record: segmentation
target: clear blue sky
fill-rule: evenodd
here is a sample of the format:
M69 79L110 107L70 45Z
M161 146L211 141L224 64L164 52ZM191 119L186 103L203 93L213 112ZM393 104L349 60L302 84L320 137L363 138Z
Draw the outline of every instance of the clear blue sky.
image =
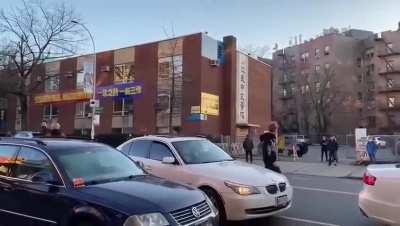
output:
M288 45L288 41L291 36L302 34L303 38L311 38L321 32L323 28L334 27L349 27L370 30L376 32L390 29L395 30L400 19L400 0L380 0L376 1L364 0L223 0L75 0L68 0L81 15L84 21L94 35L98 49L105 50L153 41L166 38L162 28L164 26L168 29L174 26L176 35L180 35L202 31L207 31L215 38L220 39L226 35L235 35L238 39L240 45L254 44L259 45L268 45L272 48L275 43L279 43L280 47ZM6 9L12 5L18 4L19 0L0 0L0 7Z

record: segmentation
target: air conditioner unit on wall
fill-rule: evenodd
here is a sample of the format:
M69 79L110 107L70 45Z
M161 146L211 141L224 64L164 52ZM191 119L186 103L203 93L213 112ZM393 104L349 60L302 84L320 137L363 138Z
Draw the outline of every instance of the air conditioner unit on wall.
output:
M103 72L109 72L111 70L110 67L111 66L101 66L100 71Z
M219 64L218 60L209 60L209 65L214 67L219 66Z

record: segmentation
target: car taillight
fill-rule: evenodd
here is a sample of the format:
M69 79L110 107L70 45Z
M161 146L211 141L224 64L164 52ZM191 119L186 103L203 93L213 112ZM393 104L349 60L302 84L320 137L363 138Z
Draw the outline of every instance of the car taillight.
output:
M368 185L373 186L374 186L377 178L373 176L366 172L365 171L363 178L363 182Z

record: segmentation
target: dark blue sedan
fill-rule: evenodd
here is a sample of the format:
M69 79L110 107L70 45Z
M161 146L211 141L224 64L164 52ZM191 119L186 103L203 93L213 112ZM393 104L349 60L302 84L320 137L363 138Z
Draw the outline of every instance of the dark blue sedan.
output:
M72 226L153 226L176 225L204 226L217 225L215 221L217 213L214 207L201 191L152 176L148 175L137 165L122 153L106 145L86 141L62 139L22 139L2 138L0 144L0 225L11 226L51 225Z

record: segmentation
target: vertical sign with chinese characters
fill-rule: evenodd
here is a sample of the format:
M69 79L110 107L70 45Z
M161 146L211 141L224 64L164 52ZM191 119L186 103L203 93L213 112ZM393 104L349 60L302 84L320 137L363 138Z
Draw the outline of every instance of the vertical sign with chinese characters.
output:
M237 53L237 65L236 88L236 123L239 124L248 124L248 56L242 53L238 52Z

